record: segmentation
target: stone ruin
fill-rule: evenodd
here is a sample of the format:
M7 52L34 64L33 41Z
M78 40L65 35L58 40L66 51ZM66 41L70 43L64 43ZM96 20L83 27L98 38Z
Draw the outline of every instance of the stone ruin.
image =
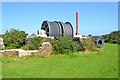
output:
M0 50L0 54L3 54L1 55L11 57L14 56L18 56L18 58L20 58L30 56L34 56L47 57L51 55L52 51L52 45L48 42L43 42L41 46L40 45L39 50L30 50L16 49L4 50Z
M38 55L42 57L46 57L51 55L52 51L52 44L51 46L50 42L43 42L41 47L39 47Z
M3 42L3 38L0 37L0 49L4 49L5 47Z

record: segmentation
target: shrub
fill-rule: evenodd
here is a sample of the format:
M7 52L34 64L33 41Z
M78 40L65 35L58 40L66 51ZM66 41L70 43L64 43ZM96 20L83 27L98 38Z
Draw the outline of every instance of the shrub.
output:
M22 49L27 50L34 50L39 49L40 46L42 42L42 38L40 37L34 37L32 38L31 39L31 43L27 44L22 47Z
M112 40L112 39L108 42L110 43L117 44L119 42L116 40Z
M58 54L58 53L62 54L66 53L73 52L75 51L74 44L72 41L72 39L66 37L62 37L57 40L51 40L51 44L53 45L53 53Z
M117 31L114 31L109 34L102 35L105 40L106 44L107 43L120 44L120 39L119 41L120 37L119 38L120 34L120 30Z
M28 45L24 45L23 47L20 47L25 50L31 50L35 49L33 45L31 44L26 44Z
M83 51L82 43L80 42L80 38L73 38L74 43L75 47L74 45L75 49L75 51Z
M80 41L80 45L83 49L85 51L96 51L97 50L97 46L95 44L94 40L91 38L86 38L88 39L83 39Z
M2 35L4 43L6 49L17 48L19 48L25 44L25 41L26 35L24 31L14 30L16 29L11 29L10 31L6 31L6 33Z

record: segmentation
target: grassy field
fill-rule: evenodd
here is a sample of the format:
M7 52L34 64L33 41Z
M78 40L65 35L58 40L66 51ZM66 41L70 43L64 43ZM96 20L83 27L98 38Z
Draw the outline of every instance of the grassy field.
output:
M65 55L53 55L47 58L43 58L33 57L25 59L11 58L3 58L2 63L2 71L3 69L2 76L4 78L117 78L118 76L118 46L113 44L104 44L106 45L102 48L101 52L94 54L85 55L79 54L73 53L75 54Z

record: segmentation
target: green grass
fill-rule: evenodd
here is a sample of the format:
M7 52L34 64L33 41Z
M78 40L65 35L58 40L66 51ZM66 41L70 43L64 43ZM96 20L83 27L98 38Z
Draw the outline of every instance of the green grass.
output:
M76 54L76 53L68 55L53 55L47 58L43 58L33 57L25 59L11 58L6 58L4 57L2 61L2 71L3 69L2 76L4 78L40 78L118 78L118 46L113 44L105 44L101 51L95 54L84 55L80 54Z

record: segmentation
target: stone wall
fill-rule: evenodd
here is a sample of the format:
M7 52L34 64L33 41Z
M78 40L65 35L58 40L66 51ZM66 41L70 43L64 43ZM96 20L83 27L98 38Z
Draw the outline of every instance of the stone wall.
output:
M38 55L42 57L46 57L51 55L52 53L52 45L48 42L43 42L41 47L39 47L39 50Z
M3 42L3 38L0 37L0 49L4 49L5 47Z
M4 56L12 57L13 56L17 56L19 58L29 56L33 56L46 57L50 56L52 53L52 45L48 42L43 42L41 46L40 45L39 50L30 50L16 49L2 50L0 50L0 54L2 54Z

